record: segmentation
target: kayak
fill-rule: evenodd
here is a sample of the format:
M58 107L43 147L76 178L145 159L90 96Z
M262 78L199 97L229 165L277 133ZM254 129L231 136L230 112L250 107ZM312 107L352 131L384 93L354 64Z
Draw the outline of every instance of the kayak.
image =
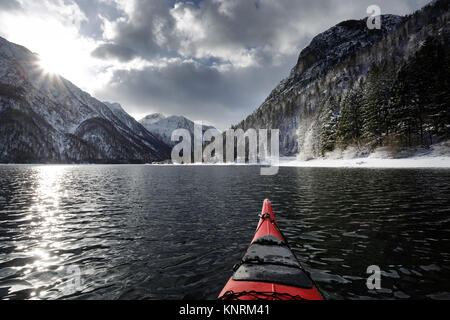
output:
M277 223L271 204L269 200L265 200L256 232L251 244L241 262L233 268L234 273L222 291L219 296L219 300L324 300L319 292L311 278L298 261L290 248Z

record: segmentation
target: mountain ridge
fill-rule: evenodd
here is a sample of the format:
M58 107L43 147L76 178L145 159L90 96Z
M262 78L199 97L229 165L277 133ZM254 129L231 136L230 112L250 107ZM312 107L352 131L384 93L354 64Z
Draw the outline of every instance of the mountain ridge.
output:
M107 106L62 77L45 73L39 65L39 56L22 46L14 44L0 37L0 146L0 163L143 163L164 160L170 158L170 148L147 131L138 123L123 111L119 116Z
M364 84L374 64L391 63L398 68L420 49L420 43L430 35L439 36L435 28L439 25L448 28L445 24L448 18L448 2L438 0L426 6L414 14L403 17L388 15L382 15L382 30L369 30L365 24L367 19L344 21L316 36L300 54L297 64L287 78L281 81L257 110L233 128L250 129L268 128L280 129L280 153L285 156L302 154L306 157L318 157L322 155L322 150L320 150L322 129L321 116L324 112L326 101L333 97L338 100L345 96L347 92ZM335 111L336 116L340 116L340 106Z

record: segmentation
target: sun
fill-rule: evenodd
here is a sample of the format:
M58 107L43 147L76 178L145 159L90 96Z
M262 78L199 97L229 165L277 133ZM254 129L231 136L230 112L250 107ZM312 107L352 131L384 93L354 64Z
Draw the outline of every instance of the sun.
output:
M53 78L61 77L75 84L85 91L93 91L102 88L109 80L111 63L93 57L91 53L99 46L98 40L82 35L74 17L70 17L67 22L61 15L53 16L43 13L14 15L4 15L0 9L0 33L10 35L7 40L23 45L36 55L36 60L33 61L33 72L38 73L42 76ZM69 1L45 1L45 7L57 7ZM34 2L39 1L18 1L24 3L24 7L39 8Z
M55 75L61 74L66 67L55 57L52 57L40 56L39 61L38 63L40 68L42 69L44 73L48 74Z

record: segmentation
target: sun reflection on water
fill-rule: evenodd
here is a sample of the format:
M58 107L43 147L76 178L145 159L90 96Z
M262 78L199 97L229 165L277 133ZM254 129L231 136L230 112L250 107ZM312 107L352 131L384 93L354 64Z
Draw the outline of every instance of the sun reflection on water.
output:
M67 196L67 192L62 184L67 167L63 166L43 166L37 167L36 186L33 204L30 208L29 219L30 217L32 227L30 236L34 239L41 239L34 247L29 248L28 255L33 257L34 261L32 265L32 269L39 272L48 271L50 267L56 267L54 263L57 263L59 258L55 253L61 246L60 239L63 235L61 231L63 225L64 215L61 209L60 204L62 199Z

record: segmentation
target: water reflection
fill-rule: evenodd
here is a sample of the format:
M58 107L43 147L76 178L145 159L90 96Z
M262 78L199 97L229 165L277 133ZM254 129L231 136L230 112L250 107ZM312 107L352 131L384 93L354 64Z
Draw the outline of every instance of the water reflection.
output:
M417 170L359 170L282 168L276 177L260 177L258 168L225 167L77 166L0 166L0 298L7 299L205 299L214 299L227 281L233 266L242 256L254 233L263 198L271 198L279 221L295 252L328 298L340 299L391 298L450 298L450 221L449 217L450 171ZM365 284L367 265L378 264L383 269L382 291L368 291ZM75 290L67 290L73 282L70 271L80 270L81 278Z
M33 262L22 267L23 271L30 278L35 278L31 282L34 288L41 288L52 276L56 279L58 272L63 270L58 266L60 262L60 258L57 253L62 246L60 239L62 238L64 225L64 214L60 209L60 203L63 197L67 197L67 190L63 190L62 183L67 167L61 166L41 166L35 168L35 193L33 197L27 218L30 221L29 226L29 237L36 240L36 245L31 248L24 250L24 254L28 257L32 257ZM30 293L32 297L40 297L41 293L39 289Z

